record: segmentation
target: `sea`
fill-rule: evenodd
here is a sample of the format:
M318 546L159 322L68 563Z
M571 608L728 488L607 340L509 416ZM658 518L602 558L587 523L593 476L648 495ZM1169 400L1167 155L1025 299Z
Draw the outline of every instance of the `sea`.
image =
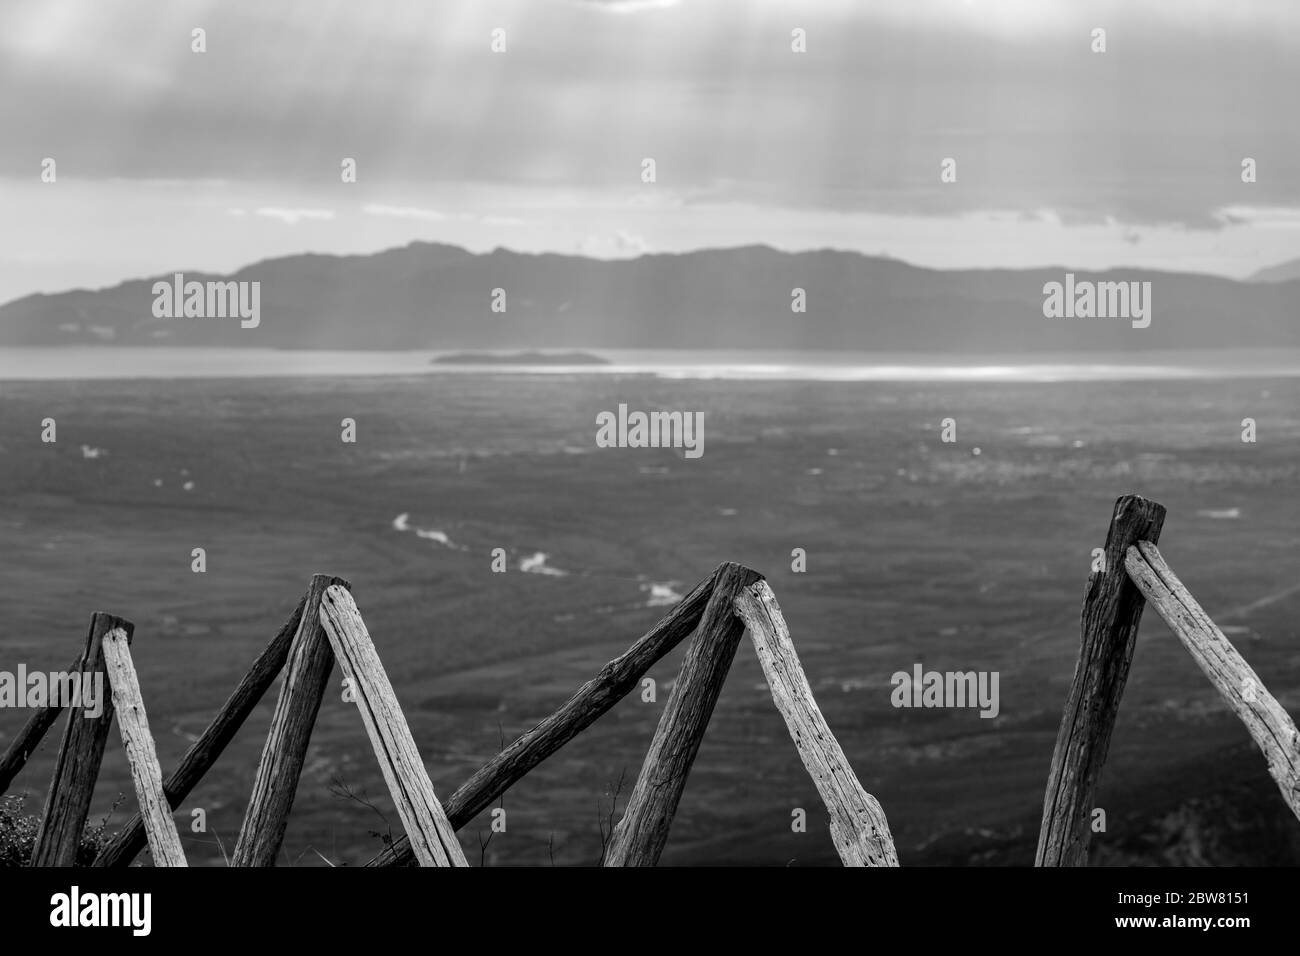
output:
M1080 352L1056 355L1040 353L969 355L837 351L713 350L653 350L589 349L584 352L606 360L607 364L533 365L503 360L471 364L436 364L436 358L455 353L443 350L367 351L86 346L0 349L0 382L40 380L418 376L480 374L617 376L646 375L668 379L712 379L794 381L989 382L1121 381L1300 377L1300 349L1238 349L1188 351Z

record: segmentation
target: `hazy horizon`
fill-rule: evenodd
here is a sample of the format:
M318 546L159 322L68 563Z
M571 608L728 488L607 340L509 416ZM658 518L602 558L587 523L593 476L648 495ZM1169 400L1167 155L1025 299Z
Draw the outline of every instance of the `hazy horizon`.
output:
M604 347L374 350L127 346L103 344L8 348L0 352L0 383L17 382L352 378L406 378L435 375L581 377L642 377L669 380L794 383L985 383L1016 384L1207 380L1282 379L1300 377L1300 349L1164 350L1141 353L1119 352L942 354L887 351L759 349L625 349ZM558 353L599 357L608 365L538 365L512 361L519 354ZM435 357L478 356L479 362L438 364ZM106 350L112 350L111 365L102 361ZM489 355L505 358L501 363L488 361Z
M1232 6L1159 0L1153 3L926 0L909 4L583 0L393 2L380 14L336 1L262 8L191 1L120 8L81 0L13 0L0 15L0 85L25 95L0 99L0 208L0 301L188 268L216 273L281 255L371 253L417 240L609 259L761 242L789 252L836 247L934 268L1119 267L1194 272L1237 278L1300 257L1300 133L1283 123L1288 89L1300 88L1300 7L1273 0ZM955 182L939 180L944 160L955 160ZM655 182L641 181L646 157L657 162ZM1254 182L1242 182L1245 158L1258 165ZM341 164L355 161L355 182L341 181ZM1094 52L1094 30L1105 29L1106 51ZM54 160L56 179L43 182L45 160Z

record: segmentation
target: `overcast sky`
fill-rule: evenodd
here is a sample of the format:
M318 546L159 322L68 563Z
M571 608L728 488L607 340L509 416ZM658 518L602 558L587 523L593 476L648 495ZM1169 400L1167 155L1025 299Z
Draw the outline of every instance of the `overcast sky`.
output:
M465 245L619 256L761 242L785 249L851 248L933 266L1133 265L1241 276L1300 254L1300 8L1298 0L889 0L517 0L222 0L4 0L0 5L0 299L183 269L227 270L269 256L307 251L366 252L421 239ZM343 157L356 158L358 183L340 182ZM1241 182L1242 158L1258 161L1258 183ZM940 183L940 162L957 161L957 183ZM193 28L205 28L207 53L191 52ZM656 160L657 183L640 182L645 157ZM807 53L790 51L794 28L806 30ZM40 182L45 157L57 162L57 182ZM1106 53L1092 53L1094 27L1106 28ZM490 50L495 28L505 29L506 53Z

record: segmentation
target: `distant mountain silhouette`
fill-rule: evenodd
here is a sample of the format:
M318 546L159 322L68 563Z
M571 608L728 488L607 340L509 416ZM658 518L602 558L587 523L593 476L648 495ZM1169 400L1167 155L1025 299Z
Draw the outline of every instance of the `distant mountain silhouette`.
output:
M1300 259L1294 259L1269 267L1260 270L1254 273L1249 277L1249 281L1256 282L1282 282L1300 279Z
M1066 268L939 271L845 251L781 252L762 245L609 261L554 254L522 254L501 249L480 255L443 244L414 243L371 255L302 255L261 261L227 277L185 272L186 280L261 281L260 326L241 329L238 319L153 318L153 283L173 276L129 281L108 289L28 296L0 307L0 346L86 344L364 349L749 348L977 353L983 352L1300 346L1300 282L1254 283L1202 275L1119 269L1100 274L1074 270L1078 279L1152 282L1153 319L1148 329L1133 329L1125 319L1050 319L1043 317L1044 283L1063 280ZM807 312L790 310L794 288L806 289ZM492 312L493 289L505 289L506 311Z

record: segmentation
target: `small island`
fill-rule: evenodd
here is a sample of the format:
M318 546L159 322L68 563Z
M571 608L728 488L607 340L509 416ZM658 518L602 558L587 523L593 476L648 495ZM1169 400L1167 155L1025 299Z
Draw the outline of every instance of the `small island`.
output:
M569 352L552 352L524 351L507 353L479 352L458 352L436 357L431 360L432 364L505 365L541 366L587 366L612 364L606 359L589 353L577 351Z

